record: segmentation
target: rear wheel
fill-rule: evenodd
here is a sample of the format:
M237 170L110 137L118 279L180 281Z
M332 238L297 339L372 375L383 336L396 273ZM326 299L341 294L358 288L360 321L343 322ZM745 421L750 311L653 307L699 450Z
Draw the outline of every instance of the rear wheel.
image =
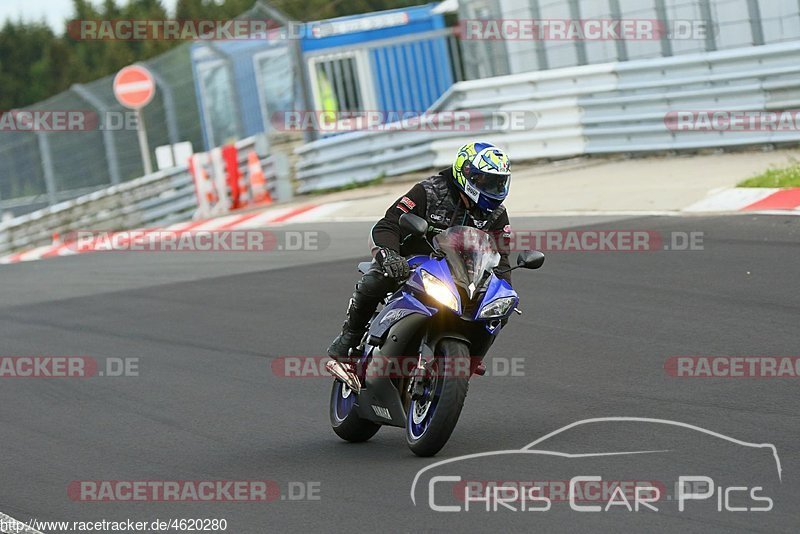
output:
M330 419L333 430L341 439L351 442L361 442L369 440L380 429L380 425L371 422L358 417L355 408L357 394L339 380L334 380L331 394L330 409Z
M469 349L467 344L459 340L445 339L438 344L434 359L429 365L431 376L424 399L411 401L408 412L406 430L406 438L409 448L420 457L433 456L446 444L458 421L467 393L469 383L470 367Z

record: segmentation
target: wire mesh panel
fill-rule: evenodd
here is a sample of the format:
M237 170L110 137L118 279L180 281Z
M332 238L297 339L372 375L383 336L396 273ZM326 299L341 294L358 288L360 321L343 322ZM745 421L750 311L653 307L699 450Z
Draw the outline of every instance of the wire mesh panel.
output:
M177 138L176 142L189 141L196 147L202 147L202 136L190 57L191 44L186 43L145 63L146 66L165 82L172 94ZM151 132L150 120L149 115L146 119L149 133ZM169 121L169 116L165 115L164 119ZM166 104L166 98L161 100Z
M75 131L3 132L0 136L0 211L6 210L19 214L41 207L43 200L52 202L66 199L112 184L114 175L123 182L143 175L143 166L136 128L135 112L120 105L113 94L113 76L108 76L64 92L29 107L25 111L79 112L85 117L86 127ZM156 96L143 112L152 159L156 146L189 140L195 146L202 146L202 142L188 45L182 45L146 63L158 81Z
M461 46L461 57L465 79L478 79L509 74L517 71L513 69L525 68L519 65L510 68L509 62L525 63L534 69L538 68L535 52L535 43L474 39L466 31L464 24L468 21L499 19L504 17L515 18L533 17L524 2L488 0L470 0L459 3L459 19L463 22L460 28Z
M620 57L620 51L615 40L608 39L588 41L584 43L586 59L586 64L601 63L622 60L625 58ZM581 19L610 20L616 18L618 14L612 12L609 0L580 0L577 5L579 10Z
M74 92L69 90L37 104L35 109L58 111L75 111L85 114L85 128L72 131L56 131L44 133L50 150L49 156L52 163L53 179L56 191L62 192L109 184L108 170L101 132L98 127L100 118L96 110Z
M0 136L0 206L7 204L6 201L23 197L39 196L46 197L47 191L41 164L38 143L36 134L29 132L2 132ZM4 208L0 207L0 211Z
M292 60L290 47L287 45L269 48L253 55L253 62L260 106L265 132L270 130L274 118L277 122L279 114L290 111L295 110L295 102L299 100L299 89L295 81L297 77L296 68Z
M115 157L121 182L143 175L143 169L135 127L132 112L118 103L113 93L113 76L108 76L84 85L87 92L98 101L98 108L103 120L104 127L109 129L109 137L116 154L107 155L105 145L99 144L104 150L102 162L107 165L109 157ZM158 98L158 93L154 101Z
M233 85L233 79L227 59L221 58L216 60L205 62L197 66L198 86L203 107L202 112L206 128L206 146L211 147L219 146L231 139L238 138L240 130L238 122L238 111L236 107L236 97Z
M759 4L760 15L765 43L772 43L800 39L800 3L796 0L762 0Z
M753 33L748 11L748 0L711 0L711 8L713 19L718 30L717 41L718 50L736 48L753 45Z
M657 0L619 0L620 14L620 18L627 19L659 20L661 17L657 8ZM662 47L662 43L658 40L650 39L648 40L625 40L627 60L644 59L658 57L665 55Z
M578 48L580 45L577 41L562 39L546 39L543 41L547 58L547 63L549 68L558 68L574 66L581 64ZM569 3L562 0L541 0L539 4L540 18L546 20L570 20L572 16Z

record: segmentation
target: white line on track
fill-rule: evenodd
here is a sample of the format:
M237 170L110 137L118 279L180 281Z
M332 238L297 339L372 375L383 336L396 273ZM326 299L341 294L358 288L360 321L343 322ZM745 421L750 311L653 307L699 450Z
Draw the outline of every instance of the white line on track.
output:
M688 214L675 210L626 211L561 211L539 212L510 212L509 216L512 220L523 217L533 217L582 216L588 217L597 216L628 216L632 217L645 216L683 216ZM330 222L362 222L369 221L373 222L383 217L383 213L379 215L365 216L334 216L319 220L321 221Z

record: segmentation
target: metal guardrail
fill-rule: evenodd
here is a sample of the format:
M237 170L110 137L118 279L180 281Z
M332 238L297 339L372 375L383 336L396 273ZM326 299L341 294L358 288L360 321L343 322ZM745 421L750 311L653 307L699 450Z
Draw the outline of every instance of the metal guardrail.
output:
M298 192L302 193L314 190L347 185L351 183L368 181L383 175L393 176L432 166L437 156L430 146L433 141L463 136L463 132L451 131L434 131L424 132L399 129L394 131L383 131L355 132L324 139L299 147L296 151L300 158L296 166L296 177L299 181Z
M55 232L63 235L80 230L118 230L162 226L190 219L197 208L194 183L186 165L166 170L103 189L26 214L0 223L0 254L50 243ZM278 178L287 179L286 172L285 155L280 154L261 158L260 162L271 188L275 188ZM240 156L240 168L245 166L248 151L256 147L255 138L249 138L236 143Z
M49 205L50 195L44 193L40 194L12 198L10 199L0 199L0 220L13 218L13 212L20 208L24 208L29 212L44 208ZM98 186L91 186L72 190L54 192L55 202L60 202L79 197L97 190Z
M664 121L667 113L680 110L774 110L800 107L800 41L777 44L679 56L574 67L461 82L454 85L432 107L428 113L463 110L477 113L523 111L533 116L535 125L524 129L482 129L465 133L461 131L406 131L390 128L349 133L309 143L296 150L299 159L296 167L300 193L448 165L458 147L470 139L486 139L506 148L515 160L568 157L586 154L675 150L800 141L800 131L734 131L712 132L671 130Z

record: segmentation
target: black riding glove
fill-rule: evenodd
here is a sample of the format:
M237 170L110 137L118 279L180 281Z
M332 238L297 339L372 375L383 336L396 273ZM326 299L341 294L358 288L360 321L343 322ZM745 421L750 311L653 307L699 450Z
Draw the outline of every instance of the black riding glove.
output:
M397 252L387 248L380 248L377 252L375 258L387 276L396 280L403 279L409 276L410 271L410 267L406 259Z

